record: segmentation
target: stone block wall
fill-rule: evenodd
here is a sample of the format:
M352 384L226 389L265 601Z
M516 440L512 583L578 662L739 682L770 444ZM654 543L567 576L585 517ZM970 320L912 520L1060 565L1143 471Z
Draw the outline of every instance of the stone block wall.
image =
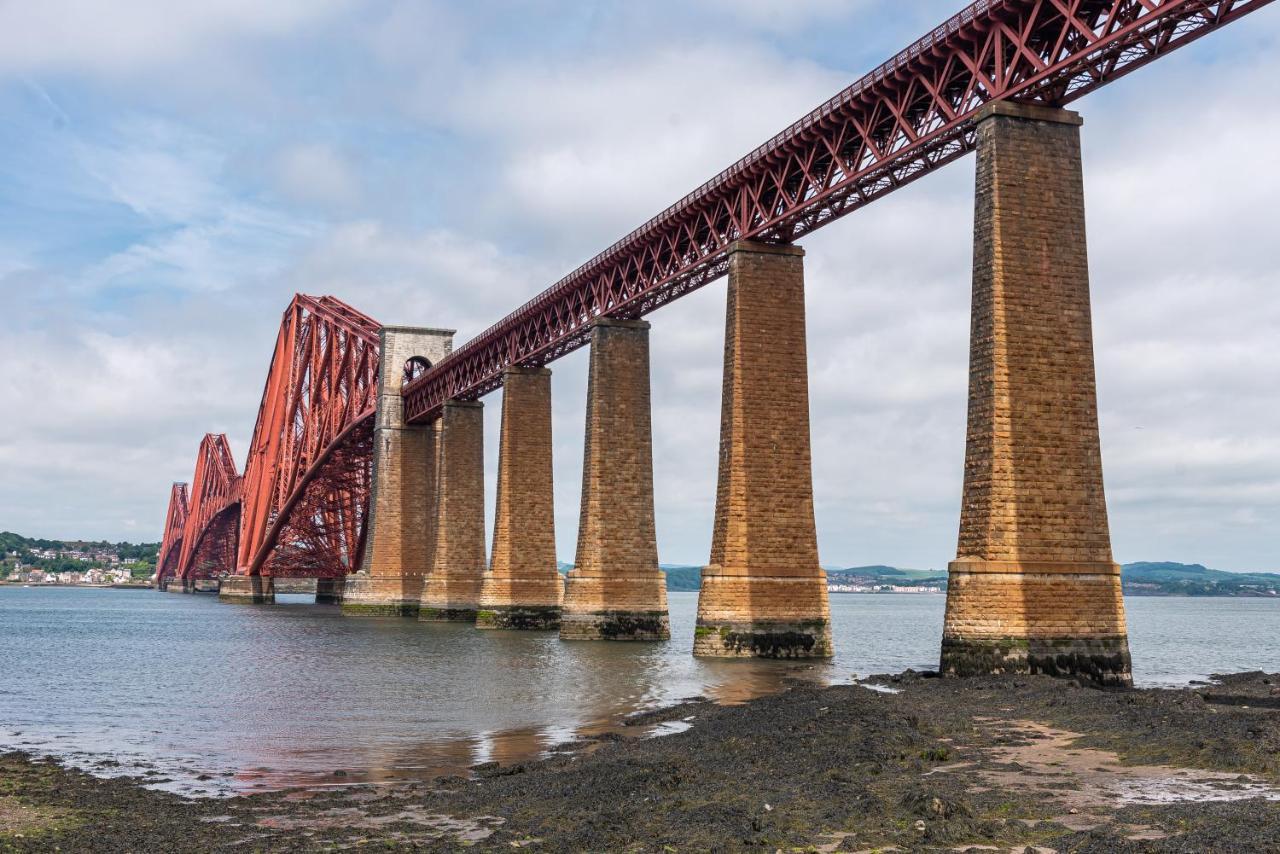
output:
M694 649L696 654L714 656L823 657L832 655L825 574L819 566L812 492L802 249L742 242L731 248L727 311L718 486L711 561L703 572Z
M665 579L659 568L654 517L648 322L599 319L592 328L580 521L575 565L567 577L560 636L567 639L659 640L670 637Z
M557 570L554 524L550 373L549 369L511 367L504 372L502 412L494 530L490 569L484 578L477 615L478 628L558 629L564 584Z
M385 327L381 330L381 357L374 441L373 486L364 559L360 571L348 577L342 597L342 613L357 616L417 616L424 577L428 570L433 550L436 439L437 425L415 426L405 425L401 392L406 362L413 357L425 358L431 365L443 359L452 350L452 330Z
M1099 444L1078 114L1066 111L997 102L979 118L969 402L963 499L957 560L951 564L942 663L944 671L960 674L1009 670L1081 674L1108 684L1129 681L1128 649L1118 567L1112 560Z
M447 401L438 422L434 548L429 572L424 582L419 613L419 620L442 621L475 621L486 566L484 496L483 405L477 401Z
M275 602L274 578L266 576L230 575L219 580L218 593L220 601L235 604L270 604Z

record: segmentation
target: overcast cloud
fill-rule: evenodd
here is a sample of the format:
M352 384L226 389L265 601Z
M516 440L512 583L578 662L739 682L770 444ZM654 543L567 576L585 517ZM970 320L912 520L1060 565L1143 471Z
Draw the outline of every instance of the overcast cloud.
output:
M223 430L243 461L280 313L295 291L334 294L386 323L457 327L461 343L959 8L961 0L876 0L608 2L189 2L51 0L0 4L0 529L55 538L158 539L171 480L188 480L203 433ZM1102 441L1113 539L1118 560L1181 560L1227 569L1280 571L1280 277L1275 259L1280 173L1274 142L1280 133L1280 9L1268 8L1082 101ZM970 158L806 239L815 488L822 562L942 568L955 552L963 453L974 166ZM723 280L651 315L658 535L664 562L706 562L714 499L725 284ZM554 364L557 535L561 559L573 560L580 486L586 351ZM491 506L501 393L485 398Z

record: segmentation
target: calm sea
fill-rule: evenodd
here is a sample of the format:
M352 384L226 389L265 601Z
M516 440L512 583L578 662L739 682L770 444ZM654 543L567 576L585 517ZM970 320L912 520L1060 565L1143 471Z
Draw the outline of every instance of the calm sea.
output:
M0 745L50 754L102 774L151 772L157 786L188 794L214 794L301 784L317 785L424 777L492 760L517 761L612 724L627 713L698 695L733 703L779 688L789 676L847 682L856 676L935 667L945 598L938 595L831 595L837 656L832 664L697 660L690 655L696 593L671 594L672 641L654 644L564 643L553 634L480 632L466 626L345 618L332 606L315 606L308 597L288 596L273 606L230 606L212 596L112 590L1 587L0 592ZM1130 598L1127 602L1135 678L1142 685L1175 685L1213 673L1257 669L1280 672L1280 600L1242 599Z

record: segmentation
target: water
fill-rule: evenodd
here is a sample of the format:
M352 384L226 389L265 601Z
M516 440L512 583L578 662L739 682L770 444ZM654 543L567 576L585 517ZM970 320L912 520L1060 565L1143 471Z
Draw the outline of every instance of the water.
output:
M303 596L281 596L277 606L225 606L209 595L186 596L145 591L4 587L0 589L0 745L48 753L102 774L151 772L155 786L189 794L216 794L302 784L318 785L428 777L488 761L518 761L617 723L625 714L700 695L731 704L778 689L793 676L840 683L867 674L936 667L945 597L934 595L831 595L836 656L832 664L700 660L690 656L696 593L671 593L672 639L666 644L564 643L552 633L479 632L468 626L344 618L334 606L316 606ZM1175 685L1216 672L1260 669L1280 672L1280 600L1132 598L1127 601L1136 681L1145 685Z

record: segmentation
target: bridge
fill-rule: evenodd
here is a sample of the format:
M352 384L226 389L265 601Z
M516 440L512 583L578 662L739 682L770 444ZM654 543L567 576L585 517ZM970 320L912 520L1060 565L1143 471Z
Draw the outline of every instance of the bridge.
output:
M801 238L972 152L977 152L968 424L958 554L950 565L941 665L945 673L1043 672L1127 685L1130 665L1119 569L1112 556L1099 448L1078 115L1067 104L1269 4L1272 0L979 0L456 350L452 330L383 326L333 297L297 296L284 314L242 476L224 436L208 434L200 444L193 481L172 488L157 573L159 587L184 591L216 578L224 601L270 602L276 578L316 578L318 600L340 601L344 613L474 622L478 628L557 629L565 639L653 640L669 638L665 584L658 566L654 518L647 313L721 277L728 277L719 472L712 551L702 579L693 652L708 656L825 657L831 655L830 617L813 510ZM550 363L583 345L590 348L582 504L575 566L562 581L554 550ZM482 396L503 387L493 547L486 554Z

